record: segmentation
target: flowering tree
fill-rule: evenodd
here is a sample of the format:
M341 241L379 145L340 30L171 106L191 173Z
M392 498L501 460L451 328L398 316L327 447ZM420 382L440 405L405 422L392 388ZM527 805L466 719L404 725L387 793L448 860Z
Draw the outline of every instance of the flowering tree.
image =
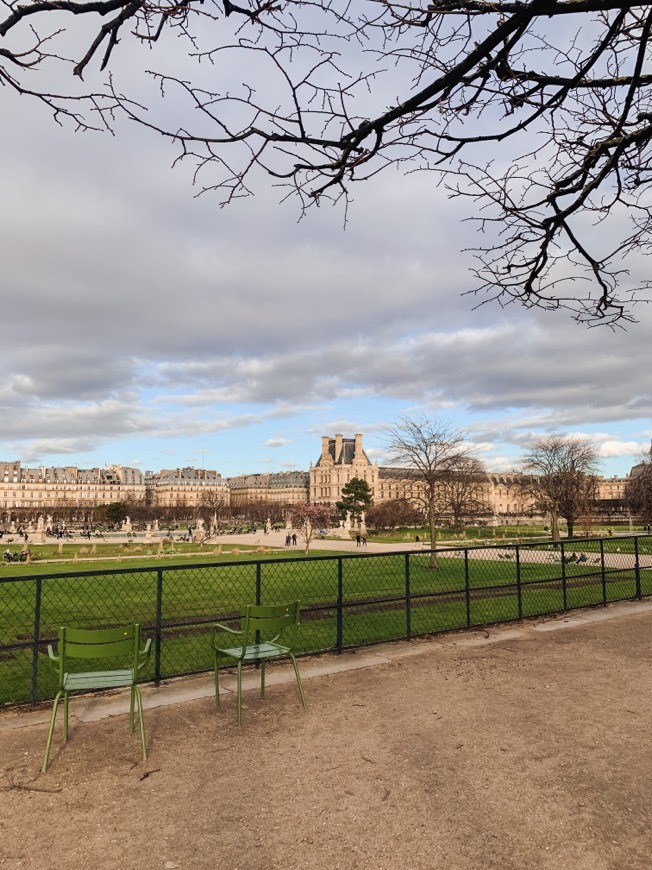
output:
M308 555L311 542L313 538L315 531L321 528L328 528L332 525L334 518L334 513L331 505L321 504L297 504L289 511L288 518L292 526L298 533L305 545L305 554Z

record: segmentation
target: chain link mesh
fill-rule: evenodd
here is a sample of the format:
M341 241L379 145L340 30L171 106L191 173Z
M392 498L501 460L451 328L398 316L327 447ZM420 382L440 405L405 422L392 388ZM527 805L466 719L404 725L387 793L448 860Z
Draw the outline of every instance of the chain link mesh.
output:
M60 625L100 629L139 621L145 637L152 637L154 653L144 681L210 670L213 661L209 640L213 622L236 624L246 603L275 604L300 599L302 616L297 649L305 653L335 650L542 615L652 595L652 536L634 536L531 544L411 551L387 554L372 553L143 568L0 579L0 703L18 703L51 697L56 690L55 673L44 656L48 643L55 643Z

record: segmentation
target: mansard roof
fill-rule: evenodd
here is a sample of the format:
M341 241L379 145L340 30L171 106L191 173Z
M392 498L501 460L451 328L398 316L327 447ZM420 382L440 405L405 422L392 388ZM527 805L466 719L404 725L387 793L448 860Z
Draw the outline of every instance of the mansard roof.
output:
M159 483L172 484L170 483L185 484L200 484L204 482L208 482L213 484L226 483L216 471L187 467L161 471L159 478Z
M351 465L355 456L355 438L343 438L341 440L341 449L338 457L336 453L338 441L334 438L328 439L328 453L334 465ZM362 449L358 458L363 457L369 465L372 465L364 449ZM316 468L320 466L324 457L323 453L315 464Z
M287 488L308 487L309 483L309 473L306 471L288 471L290 472L267 473L260 473L248 475L244 475L229 479L229 486L234 489L253 488L267 488L274 489Z
M404 480L413 477L419 477L418 470L409 468L397 467L379 466L378 471L378 475L379 481L384 479L399 480Z
M74 466L40 466L32 468L19 466L15 471L15 476L22 482L28 483L103 484L142 483L142 473L139 469L109 467L99 468L81 469ZM4 463L0 467L7 478L10 474L8 464Z

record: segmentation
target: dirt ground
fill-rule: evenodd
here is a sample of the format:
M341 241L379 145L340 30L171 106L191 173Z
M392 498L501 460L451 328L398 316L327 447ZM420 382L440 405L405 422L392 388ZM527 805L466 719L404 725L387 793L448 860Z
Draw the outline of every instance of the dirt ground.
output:
M477 868L573 870L648 870L652 865L652 655L652 607L632 604L610 608L611 619L569 620L492 629L471 642L464 634L414 642L410 653L388 663L305 679L309 710L302 712L294 684L270 685L265 700L246 692L243 729L237 731L233 695L227 696L219 712L209 697L145 711L150 757L139 762L138 739L130 736L124 714L91 722L71 721L71 738L65 747L58 722L49 771L39 774L47 726L32 723L31 714L0 711L0 869L128 870L145 867L155 870L355 870L473 870Z

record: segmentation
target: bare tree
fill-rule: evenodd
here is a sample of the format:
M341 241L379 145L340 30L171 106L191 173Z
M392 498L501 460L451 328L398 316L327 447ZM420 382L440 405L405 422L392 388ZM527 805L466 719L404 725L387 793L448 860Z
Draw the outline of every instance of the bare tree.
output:
M201 518L208 529L214 528L218 520L224 519L227 505L227 494L208 488L202 492L198 503L195 510L195 519Z
M437 525L448 504L444 496L446 482L455 474L467 468L473 447L467 440L466 433L436 419L421 416L416 418L402 417L398 424L387 429L385 443L389 462L404 472L403 482L405 496L413 503L422 506L430 533L431 549L431 568L437 568L436 553Z
M377 529L382 529L420 525L423 521L423 512L406 498L389 499L373 505L366 511L366 523Z
M441 485L441 498L445 508L451 513L454 526L459 527L464 519L489 511L485 495L487 487L487 475L484 465L477 457L469 456L462 458L455 469L443 478Z
M490 241L477 251L478 299L570 310L579 321L613 324L633 319L632 306L650 284L630 282L625 268L631 252L650 254L652 108L650 104L652 8L649 3L619 0L437 0L425 3L361 0L354 4L332 0L180 0L92 0L5 0L5 15L0 21L0 85L43 102L56 116L83 128L111 128L119 111L177 144L180 159L196 163L200 187L216 191L225 202L252 193L262 173L298 195L302 208L327 198L348 200L350 187L391 167L435 171L453 196L470 197L470 212ZM156 95L170 98L167 110L132 75L138 45L145 49ZM121 60L129 50L129 81L136 89L132 99L120 86ZM76 77L68 90L52 91L59 66ZM83 86L82 77L97 80L97 68L112 71L108 82Z
M596 499L597 489L596 474L598 466L597 450L589 440L553 434L537 440L533 445L523 463L524 476L519 480L524 493L531 498L537 511L550 515L553 540L559 540L559 518L565 518L570 539L574 536L574 524L584 515L590 513Z
M626 485L625 499L630 511L646 524L652 523L652 444L642 458L642 462L633 467Z

